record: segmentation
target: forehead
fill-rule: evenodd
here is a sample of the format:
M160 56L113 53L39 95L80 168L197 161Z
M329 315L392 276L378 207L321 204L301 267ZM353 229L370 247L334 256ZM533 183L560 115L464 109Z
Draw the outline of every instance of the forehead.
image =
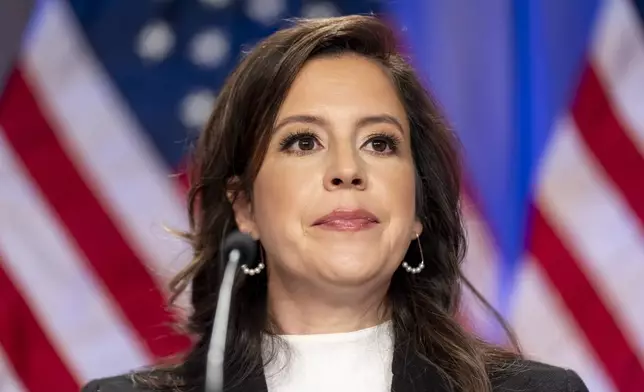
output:
M307 62L298 74L291 87L282 106L278 118L304 111L313 111L322 114L327 111L340 109L344 112L363 115L386 113L397 116L404 120L405 110L397 91L390 77L384 67L375 61L361 56L349 55L316 58Z

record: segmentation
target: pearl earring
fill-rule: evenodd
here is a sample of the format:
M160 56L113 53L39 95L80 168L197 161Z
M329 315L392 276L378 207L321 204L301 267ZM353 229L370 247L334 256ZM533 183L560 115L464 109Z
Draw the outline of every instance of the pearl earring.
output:
M241 269L244 274L252 276L261 273L261 271L265 268L264 255L263 249L260 243L259 255L260 253L260 261L258 265L254 268L250 268L245 264L241 265Z
M412 267L405 261L403 261L402 266L407 272L413 274L417 274L421 272L424 268L425 266L424 261L424 257L418 233L416 233L416 238L418 245L421 258L421 262L416 267Z

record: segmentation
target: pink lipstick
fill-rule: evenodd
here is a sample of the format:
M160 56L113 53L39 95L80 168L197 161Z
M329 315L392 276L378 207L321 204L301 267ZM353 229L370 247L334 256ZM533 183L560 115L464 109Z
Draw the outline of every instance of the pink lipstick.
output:
M370 212L363 209L356 209L354 210L336 210L316 220L313 225L327 230L342 231L358 231L368 229L373 227L379 223L378 218Z

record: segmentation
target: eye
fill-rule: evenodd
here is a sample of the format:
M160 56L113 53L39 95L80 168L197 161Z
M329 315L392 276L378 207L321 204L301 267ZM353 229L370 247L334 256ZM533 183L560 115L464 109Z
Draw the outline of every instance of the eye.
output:
M375 139L371 141L371 145L374 150L375 151L380 152L384 152L390 147L387 141L385 140Z
M317 135L309 131L298 131L288 134L280 143L280 150L285 152L292 153L299 155L303 155L312 151L321 146Z
M381 155L388 155L395 154L398 150L398 146L400 142L399 137L392 135L382 133L380 134L374 134L364 143L363 147L367 147L368 150L376 154Z

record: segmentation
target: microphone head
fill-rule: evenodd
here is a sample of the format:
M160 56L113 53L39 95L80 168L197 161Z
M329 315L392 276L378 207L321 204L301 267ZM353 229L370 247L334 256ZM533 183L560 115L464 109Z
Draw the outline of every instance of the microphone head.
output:
M224 242L223 251L226 256L230 255L231 251L236 250L240 251L240 256L239 263L242 264L246 263L247 264L254 262L256 255L256 241L249 235L235 230L227 236Z

